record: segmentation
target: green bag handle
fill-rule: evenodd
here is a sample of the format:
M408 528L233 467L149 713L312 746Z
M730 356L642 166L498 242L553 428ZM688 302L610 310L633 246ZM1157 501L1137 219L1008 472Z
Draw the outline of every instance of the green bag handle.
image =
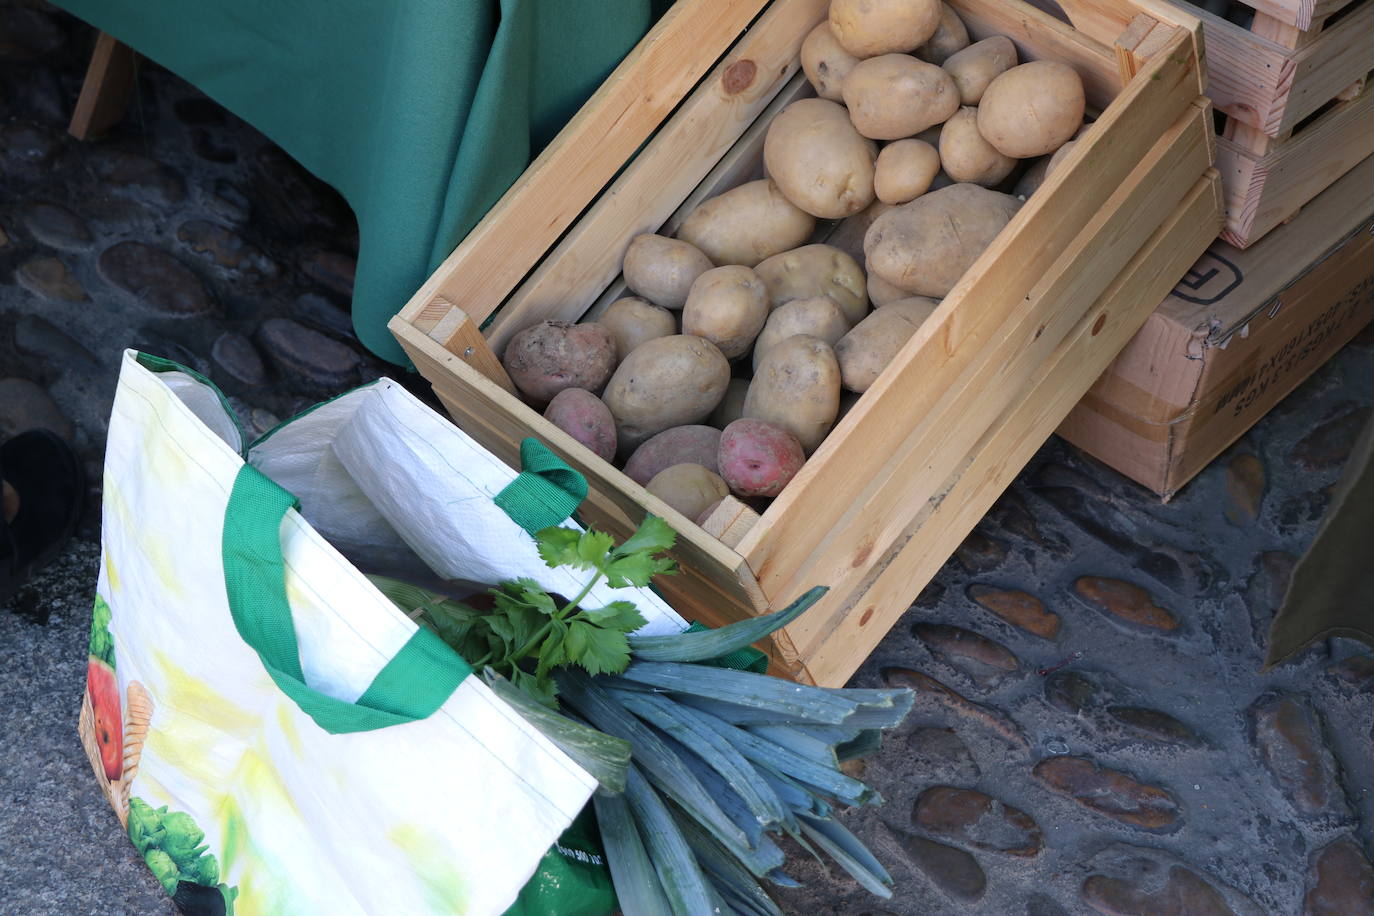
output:
M514 521L531 535L545 528L560 524L572 516L588 494L587 480L537 439L525 437L520 446L521 470L515 479L498 493L493 500Z
M437 710L471 672L470 667L434 633L422 626L378 674L358 701L349 702L325 695L304 683L298 644L285 587L285 569L280 540L280 526L288 509L299 507L295 497L252 466L244 465L237 475L225 512L222 547L225 584L232 618L241 637L256 652L276 685L329 734L357 733L422 720Z

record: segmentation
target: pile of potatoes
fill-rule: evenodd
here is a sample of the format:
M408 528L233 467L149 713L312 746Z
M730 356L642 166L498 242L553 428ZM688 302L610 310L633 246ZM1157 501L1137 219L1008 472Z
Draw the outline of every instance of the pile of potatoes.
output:
M1085 95L1079 75L1066 64L1045 60L1019 64L1015 45L1003 35L972 43L956 12L939 0L832 0L827 21L814 28L801 47L801 65L818 97L791 102L771 122L764 141L765 178L740 185L702 203L684 218L674 238L650 234L634 237L624 255L623 276L630 293L590 322L547 321L516 334L505 351L503 363L517 387L549 420L685 515L702 521L727 494L755 503L778 495L860 394L866 391L1070 148L1084 125ZM841 247L810 243L826 220L863 230L863 265Z

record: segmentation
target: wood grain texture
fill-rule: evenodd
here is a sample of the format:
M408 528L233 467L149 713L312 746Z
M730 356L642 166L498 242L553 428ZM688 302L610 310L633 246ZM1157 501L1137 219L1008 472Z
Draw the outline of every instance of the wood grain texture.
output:
M824 686L844 685L920 591L942 566L950 545L959 543L969 533L1117 351L1124 346L1187 267L1203 251L1214 233L1221 186L1214 171L1200 179L1166 224L1160 227L1055 351L1025 384L1016 400L971 450L934 499L926 504L907 527L902 544L861 588L830 603L831 630L814 634L813 641L799 639L796 644L816 682Z
M1298 209L1374 152L1374 92L1364 92L1353 100L1340 102L1291 138L1266 144L1267 152L1257 155L1235 139L1218 138L1217 164L1226 185L1226 226L1222 238L1241 249L1263 237L1266 233L1294 215Z
M449 303L442 297L436 297L433 304L436 310L441 307L447 307L447 311L429 327L427 334L452 354L463 360L490 380L514 395L518 393L514 383L476 324L463 310Z

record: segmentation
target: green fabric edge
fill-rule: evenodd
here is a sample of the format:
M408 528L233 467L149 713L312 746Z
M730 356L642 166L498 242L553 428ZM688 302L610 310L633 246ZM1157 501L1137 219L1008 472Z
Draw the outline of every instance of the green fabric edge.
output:
M589 493L586 479L537 439L527 436L520 445L521 472L493 498L493 502L523 529L532 535L543 529L561 524L573 515Z
M171 360L136 350L135 360L138 364L149 371L156 373L179 372L188 376L211 389L219 401L226 415L230 420L239 434L240 446L239 453L242 458L247 455L249 444L247 434L237 414L222 391L213 381L195 370Z

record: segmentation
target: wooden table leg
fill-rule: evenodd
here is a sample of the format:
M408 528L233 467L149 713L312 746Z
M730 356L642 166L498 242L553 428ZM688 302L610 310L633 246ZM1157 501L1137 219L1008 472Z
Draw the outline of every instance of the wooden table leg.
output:
M69 133L81 141L103 133L122 119L134 86L135 68L135 52L103 31L98 37L78 100L69 127Z

